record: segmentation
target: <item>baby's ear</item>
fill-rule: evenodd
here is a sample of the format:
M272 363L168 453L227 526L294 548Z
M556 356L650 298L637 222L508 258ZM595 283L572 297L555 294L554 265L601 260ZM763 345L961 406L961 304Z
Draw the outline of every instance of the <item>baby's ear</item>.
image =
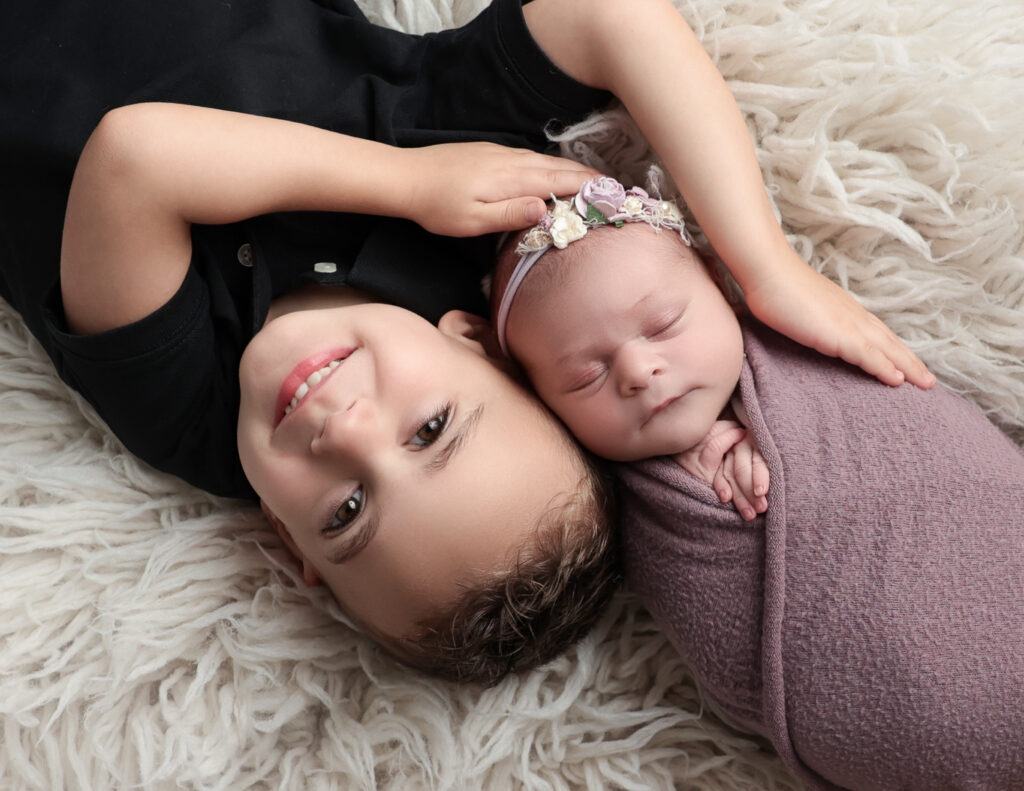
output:
M308 585L312 586L320 584L319 574L305 558L294 541L287 527L279 517L261 499L260 504L262 510L268 521L273 527L289 551L298 563L301 569L304 582Z
M468 345L479 354L494 361L506 361L505 356L501 350L496 335L490 322L482 317L460 310L451 310L443 315L438 324L439 330L444 334Z

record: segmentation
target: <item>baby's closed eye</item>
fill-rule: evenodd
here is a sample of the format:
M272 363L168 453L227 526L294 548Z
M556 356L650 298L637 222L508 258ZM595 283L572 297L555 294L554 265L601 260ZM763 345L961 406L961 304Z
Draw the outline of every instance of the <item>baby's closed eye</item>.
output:
M675 310L659 316L652 320L644 329L644 337L651 339L661 339L665 337L670 337L675 334L679 327L683 314L683 310Z
M602 379L607 370L605 366L599 363L594 363L582 368L574 371L567 377L566 392L571 393L581 392L585 390Z

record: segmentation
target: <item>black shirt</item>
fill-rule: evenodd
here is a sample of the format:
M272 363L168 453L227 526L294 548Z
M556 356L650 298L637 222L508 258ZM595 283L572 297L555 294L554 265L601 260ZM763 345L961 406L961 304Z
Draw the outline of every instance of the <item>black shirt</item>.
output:
M0 55L0 292L22 315L66 382L84 394L132 453L217 495L253 497L237 457L238 361L249 339L262 326L271 300L305 283L355 286L435 320L452 307L485 313L479 282L492 263L494 239L457 240L434 236L408 221L348 214L300 213L268 215L228 226L193 226L193 262L177 294L155 313L131 325L83 337L67 332L58 283L60 236L71 175L85 141L107 109L140 101L173 101L282 118L401 146L483 140L542 150L548 124L570 124L607 102L609 95L576 83L552 64L529 35L518 0L498 0L465 27L419 37L371 25L350 0L264 0L243 2L110 0L97 4L16 0L6 8Z

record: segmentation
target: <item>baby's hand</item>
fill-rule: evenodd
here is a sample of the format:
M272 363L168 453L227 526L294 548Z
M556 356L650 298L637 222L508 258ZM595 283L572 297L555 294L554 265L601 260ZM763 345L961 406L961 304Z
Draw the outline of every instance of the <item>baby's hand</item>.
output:
M759 450L752 434L736 421L722 420L715 422L705 438L697 445L687 451L675 455L674 459L688 472L712 485L723 503L733 502L743 519L750 520L767 510L768 505L766 496L769 488L769 472L765 461Z
M524 228L538 223L546 209L545 202L551 195L564 196L576 193L585 181L600 174L593 169L571 160L485 142L443 144L402 150L410 186L405 216L436 234L461 237Z
M861 368L888 385L898 386L905 380L923 389L932 387L936 380L921 361L882 321L862 307L851 294L824 276L797 260L794 266L788 267L745 293L747 304L756 317L783 334L828 356L838 357Z

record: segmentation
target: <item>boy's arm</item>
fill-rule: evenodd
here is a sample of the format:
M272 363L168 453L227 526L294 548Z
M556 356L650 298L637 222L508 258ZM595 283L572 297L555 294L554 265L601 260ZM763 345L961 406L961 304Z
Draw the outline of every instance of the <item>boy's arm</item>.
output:
M485 143L467 143L403 149L290 122L192 106L153 103L122 107L105 115L83 150L70 189L62 241L61 285L67 323L74 333L94 333L122 326L147 316L172 297L184 279L191 257L190 224L226 224L269 212L311 210L362 213L409 218L436 233L463 236L523 227L539 220L547 195L574 191L596 172L568 160Z
M771 210L753 146L741 113L724 80L686 23L668 0L536 0L524 7L527 23L538 43L559 67L585 84L609 90L619 97L668 168L700 226L745 293L748 305L758 318L788 336L827 355L841 357L894 386L905 379L928 388L935 380L918 358L878 319L864 309L850 294L806 265L789 245Z

